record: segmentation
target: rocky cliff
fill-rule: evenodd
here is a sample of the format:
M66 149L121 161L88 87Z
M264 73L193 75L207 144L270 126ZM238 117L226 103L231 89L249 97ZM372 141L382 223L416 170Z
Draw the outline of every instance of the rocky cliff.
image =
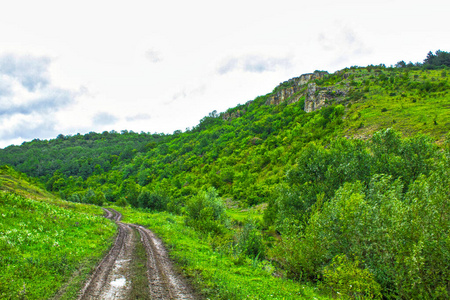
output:
M274 91L274 95L270 96L268 100L266 101L266 105L277 105L284 101L288 99L289 103L293 103L298 101L304 94L306 86L311 80L319 79L328 74L328 72L324 71L317 71L313 73L304 74L299 77L293 78L279 85Z
M289 104L297 102L303 97L305 101L304 112L312 112L328 105L342 102L349 91L349 87L347 86L338 88L334 86L322 87L313 82L314 80L321 79L329 74L327 71L316 71L315 72L302 75L284 82L275 88L265 103L267 105L278 105L286 100ZM225 120L237 118L245 114L247 107L254 101L249 101L232 112L226 112L221 114L221 117Z
M305 97L305 106L304 110L307 112L311 112L333 103L340 103L349 91L349 87L341 88L339 89L333 86L329 87L321 87L312 81L325 77L329 72L317 71L313 73L305 74L289 80L281 84L274 90L273 94L266 102L267 105L277 105L284 101L288 101L288 103L293 103L298 101L303 97Z
M342 102L344 98L347 94L349 90L349 87L339 89L333 86L327 87L319 87L316 83L312 82L313 83L309 83L306 91L305 106L304 108L305 112L311 112L320 109L325 106L337 103Z

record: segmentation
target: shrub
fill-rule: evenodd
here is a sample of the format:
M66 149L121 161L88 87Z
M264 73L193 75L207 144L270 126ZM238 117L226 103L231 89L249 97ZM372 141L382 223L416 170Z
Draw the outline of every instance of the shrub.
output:
M241 231L237 233L236 237L237 247L239 254L243 254L253 258L260 258L260 259L265 257L265 246L262 239L261 233L257 229L255 223L249 220L243 227Z
M150 191L146 189L143 189L138 197L138 203L139 207L143 208L147 208L158 211L162 211L166 209L167 208L168 198L165 194L159 191Z
M223 232L224 227L223 224L226 218L225 213L225 207L222 199L218 195L217 191L212 186L205 191L201 191L187 202L186 211L187 218L186 219L187 224L205 233L211 232L216 234Z
M128 204L124 197L122 197L118 200L117 200L115 204L120 207L124 207L128 205Z
M364 297L361 293L377 297L377 282L383 295L405 299L448 299L448 286L450 254L448 250L450 226L450 206L448 200L450 181L448 165L444 162L427 176L421 175L410 184L405 194L402 180L384 175L374 175L367 187L359 182L344 184L331 200L315 208L304 229L297 233L287 233L276 250L277 259L292 278L317 280L322 269L326 284L339 292L349 292L351 297ZM353 282L358 276L362 280L354 286L357 290L348 290L342 285L346 282ZM343 256L360 258L361 262L348 262ZM370 275L357 267L370 270Z
M346 255L336 255L333 259L332 263L323 270L323 285L327 288L331 289L332 295L341 295L356 299L381 299L381 286L374 280L374 276L366 269L360 269L358 260L352 261L348 259Z

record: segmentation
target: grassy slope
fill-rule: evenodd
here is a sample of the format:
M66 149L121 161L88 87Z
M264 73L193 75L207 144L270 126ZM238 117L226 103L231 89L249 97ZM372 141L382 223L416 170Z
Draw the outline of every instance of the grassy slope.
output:
M365 68L347 71L354 75L353 79L347 81L355 83L354 92L361 94L348 106L344 123L343 135L364 138L383 128L390 127L400 131L405 137L420 133L429 135L441 142L450 129L450 98L448 86L443 86L450 83L450 76L442 76L444 70L410 70L386 69L376 72L370 72ZM388 78L385 80L378 80L381 78Z
M7 167L1 167L0 174L0 298L5 299L49 299L61 290L57 298L74 298L83 281L110 245L115 231L115 225L100 216L104 212L98 207L71 203L59 200L32 183L23 175L18 173Z

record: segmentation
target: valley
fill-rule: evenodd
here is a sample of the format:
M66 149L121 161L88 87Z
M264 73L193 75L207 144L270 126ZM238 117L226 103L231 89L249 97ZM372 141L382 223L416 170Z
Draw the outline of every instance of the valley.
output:
M287 80L268 93L222 112L213 111L194 127L171 134L128 131L62 135L50 140L35 140L0 150L0 221L0 298L29 299L309 299L448 299L450 292L450 87L449 64L432 65L426 58L423 63L399 63L395 66L375 65L346 68L332 73L317 71ZM447 59L450 55L442 51L429 57Z

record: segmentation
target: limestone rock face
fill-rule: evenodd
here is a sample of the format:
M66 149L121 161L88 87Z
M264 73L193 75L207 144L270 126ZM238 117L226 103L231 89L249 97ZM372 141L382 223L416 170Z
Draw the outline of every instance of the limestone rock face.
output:
M298 101L303 95L299 94L292 97L295 94L305 88L305 85L312 80L319 79L328 74L328 72L324 71L317 71L313 73L304 74L299 77L293 78L283 83L274 90L276 90L275 94L268 99L265 104L268 105L277 105L289 98L289 103L293 103ZM287 85L291 87L283 88L283 85Z
M291 88L282 89L277 92L274 96L271 96L265 104L268 105L278 105L286 99L292 96L296 91L297 90L293 87L289 87ZM296 99L292 99L291 103L292 102L297 102L300 97L296 97Z
M278 105L286 100L289 104L297 102L303 97L305 97L305 112L311 112L320 109L325 106L341 102L347 94L349 90L349 87L339 88L333 86L329 87L322 87L317 85L314 80L323 78L323 77L329 74L325 71L315 71L317 72L302 75L282 83L274 89L272 95L268 97L265 103L267 105ZM246 113L247 107L254 101L249 101L232 112L226 112L221 114L222 119L227 120L238 118Z
M308 84L305 101L305 109L304 107L305 112L310 112L321 109L323 107L332 103L338 103L346 96L348 92L348 88L342 89L338 89L334 87L319 87L314 82Z

